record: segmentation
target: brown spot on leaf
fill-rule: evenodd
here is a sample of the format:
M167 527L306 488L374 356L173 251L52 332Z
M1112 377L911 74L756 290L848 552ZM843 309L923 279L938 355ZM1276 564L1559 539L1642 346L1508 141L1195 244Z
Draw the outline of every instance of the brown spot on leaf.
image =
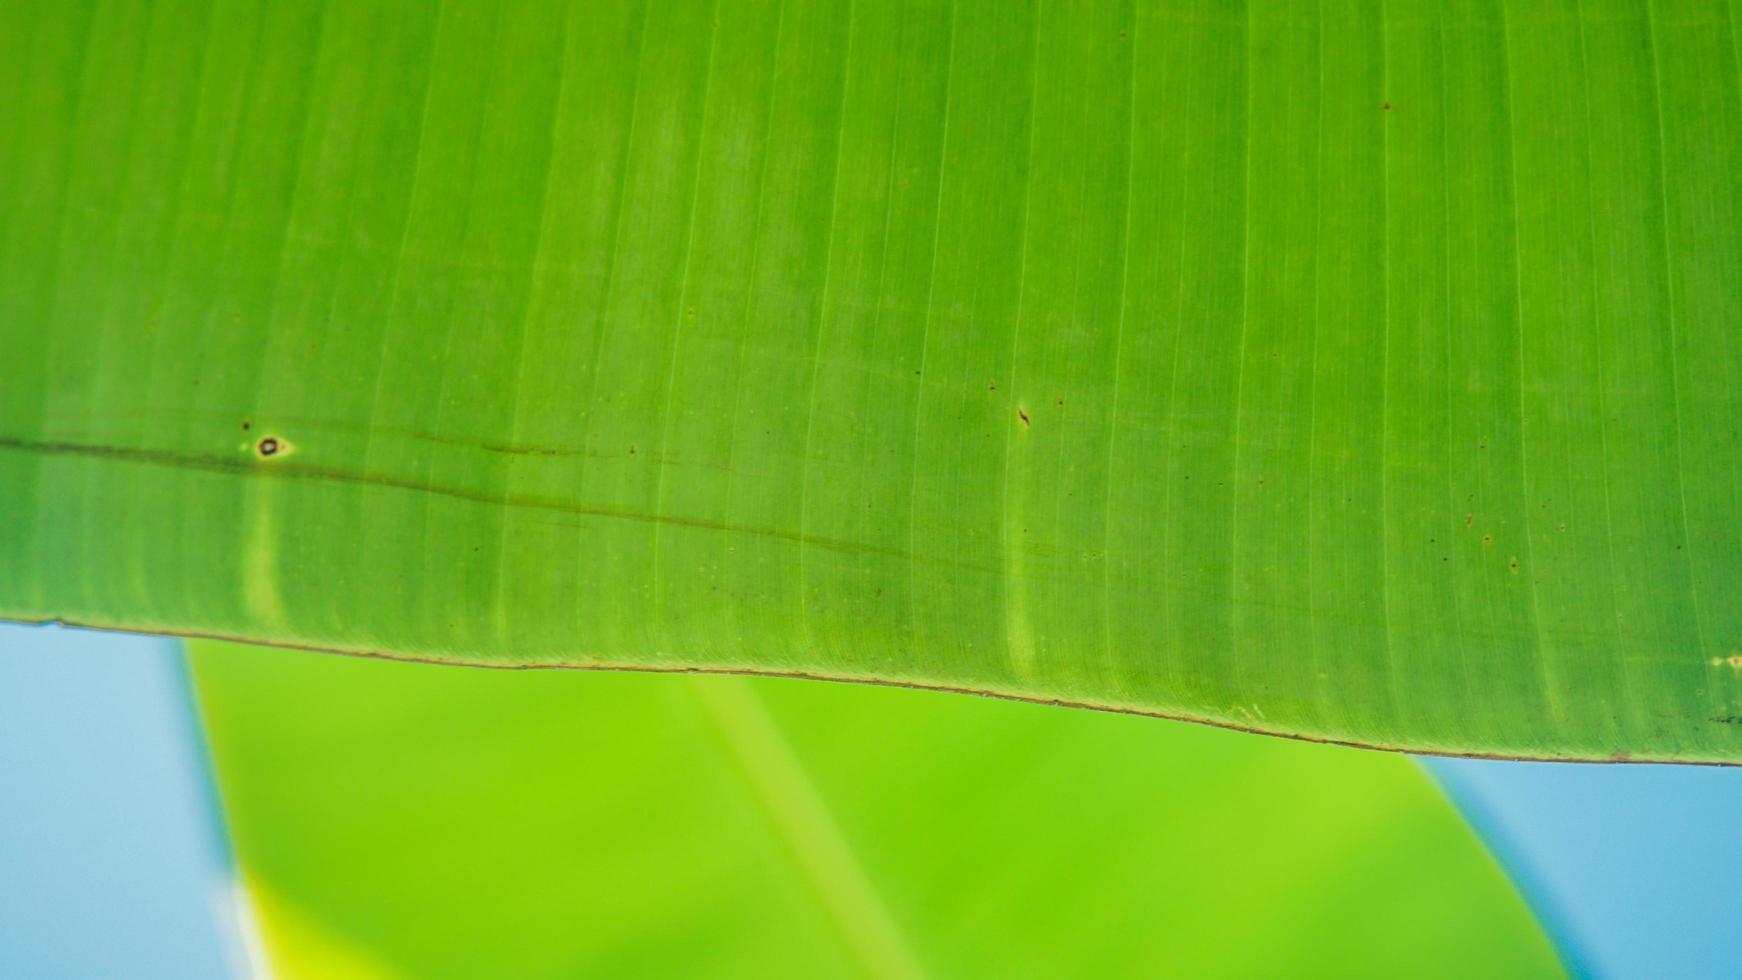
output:
M1031 423L1030 417L1023 408L1019 407L1017 411L1018 418L1023 427L1026 429L1030 427Z
M257 453L264 458L268 458L276 456L283 450L280 440L272 436L266 436L259 440L256 446Z

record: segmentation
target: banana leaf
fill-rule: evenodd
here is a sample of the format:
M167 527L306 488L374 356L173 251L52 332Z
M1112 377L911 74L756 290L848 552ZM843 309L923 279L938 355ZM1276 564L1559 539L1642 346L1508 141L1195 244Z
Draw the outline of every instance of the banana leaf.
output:
M191 655L220 790L265 963L283 980L393 977L981 977L1122 976L1550 977L1565 975L1548 940L1493 860L1412 759L1128 718L922 693L766 679L460 671L195 642Z
M1709 0L904 0L448 0L11 0L0 22L0 615L455 663L751 673L873 681L1192 719L1277 734L1455 755L1736 762L1742 753L1742 109L1737 15Z

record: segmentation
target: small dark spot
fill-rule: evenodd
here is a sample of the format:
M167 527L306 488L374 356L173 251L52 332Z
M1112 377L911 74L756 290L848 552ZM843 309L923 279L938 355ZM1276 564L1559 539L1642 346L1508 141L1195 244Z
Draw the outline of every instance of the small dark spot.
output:
M241 423L241 427L243 431L249 431L251 428L251 422L246 420Z
M1055 401L1058 406L1064 406L1064 399L1060 398Z
M1467 513L1464 520L1465 527L1469 527L1473 526L1473 513Z
M1481 541L1485 544L1492 544L1493 539L1491 534L1484 534Z
M997 391L995 379L989 381L988 391Z
M281 443L276 437L268 436L258 441L256 449L259 455L264 458L273 457L281 451Z
M628 453L631 457L637 454L637 447L632 444L628 449Z
M1742 669L1742 654L1733 654L1728 658L1728 662L1731 667L1737 669Z
M1389 111L1392 107L1390 103L1386 102L1381 105L1381 111Z
M696 314L696 309L693 307L689 307L686 312L688 316L693 318Z
M1511 572L1516 573L1519 569L1519 564L1517 559L1514 557L1509 560L1509 568Z
M1017 413L1020 422L1025 429L1030 427L1031 423L1030 417L1025 410L1019 407Z

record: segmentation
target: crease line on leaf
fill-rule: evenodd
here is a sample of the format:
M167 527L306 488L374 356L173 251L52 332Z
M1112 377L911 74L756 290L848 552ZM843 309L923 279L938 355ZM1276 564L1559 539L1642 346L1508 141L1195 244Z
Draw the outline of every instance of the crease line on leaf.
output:
M0 434L0 451L92 458L269 479L289 479L407 491L502 507L544 511L581 517L608 518L761 536L852 554L875 554L907 560L925 560L990 572L987 568L957 559L914 555L898 549L815 535L802 535L781 529L600 506L589 506L555 499L496 494L376 473L356 472L332 466L263 464L218 453L181 452L73 442L45 442Z

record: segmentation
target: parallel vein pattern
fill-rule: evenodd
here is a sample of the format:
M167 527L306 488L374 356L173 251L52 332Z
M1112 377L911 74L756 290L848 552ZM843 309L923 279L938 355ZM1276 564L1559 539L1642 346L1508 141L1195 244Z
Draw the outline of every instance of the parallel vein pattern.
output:
M1271 732L1446 753L1742 761L1742 26L1728 5L1685 0L1217 0L763 0L24 2L0 15L0 542L0 614L472 663L722 669L881 680L1178 716Z

